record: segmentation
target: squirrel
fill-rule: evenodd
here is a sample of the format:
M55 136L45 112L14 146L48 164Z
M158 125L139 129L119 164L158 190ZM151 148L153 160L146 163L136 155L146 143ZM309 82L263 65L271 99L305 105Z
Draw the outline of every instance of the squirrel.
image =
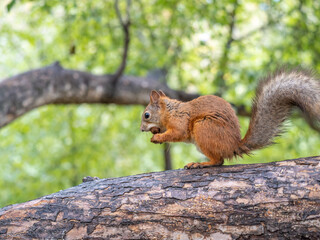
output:
M242 157L243 154L248 154L253 150L260 149L273 143L272 139L282 133L282 124L289 116L293 107L297 107L301 109L308 123L312 126L319 126L320 118L320 81L310 72L299 70L284 70L282 69L261 80L256 90L256 95L253 100L252 113L248 130L243 139L241 139L239 122L235 112L230 104L226 101L218 96L210 95L201 96L188 102L183 102L167 97L164 92L152 90L150 94L150 102L143 112L140 131L150 131L154 134L150 141L154 143L173 142L183 142L195 144L198 150L204 154L209 160L208 162L194 163L190 163L185 166L186 169L209 167L223 164L225 159L230 159L237 156Z

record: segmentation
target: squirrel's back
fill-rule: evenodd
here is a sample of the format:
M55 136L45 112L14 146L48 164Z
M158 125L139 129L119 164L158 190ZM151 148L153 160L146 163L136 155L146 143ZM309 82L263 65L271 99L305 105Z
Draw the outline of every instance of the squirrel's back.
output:
M247 153L252 150L264 147L272 143L272 139L281 133L282 127L281 129L282 124L289 116L293 107L297 107L301 109L309 124L314 128L319 130L320 116L320 82L313 73L305 71L297 70L285 71L287 70L280 70L260 81L256 92L256 96L253 101L252 114L248 130L245 136L241 141L240 148L240 152Z
M195 99L191 100L189 105L196 114L200 114L201 111L205 114L209 114L222 113L230 115L234 115L236 118L236 115L230 104L225 100L217 96L213 95L204 95L206 96L201 96Z

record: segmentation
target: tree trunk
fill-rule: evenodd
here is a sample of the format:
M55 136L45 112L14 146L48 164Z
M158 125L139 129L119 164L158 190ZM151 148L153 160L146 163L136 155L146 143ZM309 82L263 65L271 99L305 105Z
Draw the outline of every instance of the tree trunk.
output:
M88 238L121 239L271 239L320 239L320 157L314 157L264 164L226 166L203 169L165 171L118 178L94 180L26 203L17 204L0 209L0 239L9 239L13 238L24 239L84 239Z

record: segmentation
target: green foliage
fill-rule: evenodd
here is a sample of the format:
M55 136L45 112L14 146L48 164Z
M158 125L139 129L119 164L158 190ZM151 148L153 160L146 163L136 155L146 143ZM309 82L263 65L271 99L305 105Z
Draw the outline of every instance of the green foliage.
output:
M169 71L168 84L173 88L209 94L219 91L221 82L225 89L222 94L225 99L236 104L244 104L249 111L257 80L281 64L300 65L313 68L320 72L320 47L319 36L320 2L311 0L301 1L240 1L236 5L234 0L220 1L213 0L191 1L138 0L131 3L131 39L128 62L125 74L140 76L155 68L165 68ZM74 106L48 106L32 111L0 130L1 197L0 206L28 200L78 184L83 176L114 177L163 170L162 146L149 143L150 134L139 132L140 117L143 106L91 105ZM115 72L121 61L123 34L115 12L113 1L89 0L77 1L7 0L0 3L0 79L34 68L38 68L59 60L64 67L88 71L98 74ZM267 162L298 157L317 155L320 145L319 134L310 129L301 118L295 118L288 124L287 133L277 140L278 144L256 152L242 160L232 161L226 164ZM191 145L179 143L171 146L174 168L179 168L191 161L199 161L205 158ZM240 118L243 135L247 128L249 118ZM235 24L232 36L229 29L235 7ZM120 3L121 12L125 12L125 0Z
M7 11L9 12L14 5L15 5L16 1L17 0L13 0L7 4Z

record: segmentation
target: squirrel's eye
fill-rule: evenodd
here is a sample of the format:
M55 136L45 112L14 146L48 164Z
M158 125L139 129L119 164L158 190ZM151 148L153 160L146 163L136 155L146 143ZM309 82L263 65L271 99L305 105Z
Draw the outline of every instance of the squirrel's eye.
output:
M145 116L145 119L148 119L150 117L150 113L148 112L146 112L144 116Z

